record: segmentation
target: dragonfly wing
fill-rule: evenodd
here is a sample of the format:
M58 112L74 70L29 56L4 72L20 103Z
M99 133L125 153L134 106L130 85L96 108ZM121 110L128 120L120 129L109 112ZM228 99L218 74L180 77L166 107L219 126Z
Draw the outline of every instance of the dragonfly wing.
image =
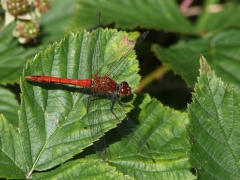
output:
M146 156L151 158L151 151L150 146L147 141L147 140L138 128L134 123L129 116L125 115L125 117L121 122L118 118L115 112L112 110L113 115L117 118L120 123L118 123L117 128L117 130L122 137L127 139L123 142L125 144L121 147L123 147L121 151L119 151L119 156L123 153L139 154L146 155ZM116 104L118 112L116 113L124 113L122 105L118 100Z
M91 27L86 30L90 32L91 32L91 31L100 27L101 19L101 11L98 9L96 14L94 18L93 17L93 22L91 24L93 25Z
M125 146L127 150L128 152L129 150L132 154L134 152L149 156L151 151L150 146L147 141L146 139L133 122L130 118L131 117L126 116L126 118L119 124L118 125L117 129L120 134L127 139L127 142L125 143L129 144Z
M99 101L97 96L90 96L89 99L89 113L88 111L89 117L89 122L91 135L93 140L94 148L96 152L97 158L101 159L105 159L106 157L106 144L105 139L103 135L104 135L101 119L101 110L100 110L98 101Z
M101 58L100 55L101 55L100 48L101 34L102 32L100 28L98 29L93 33L95 33L94 35L94 39L96 40L92 41L95 43L93 51L92 64L92 76L97 75L95 74L99 74L99 59Z
M106 143L103 130L103 126L101 118L102 118L102 114L99 106L99 97L96 93L94 96L90 97L91 99L91 104L92 114L90 117L90 127L91 135L93 139L94 148L96 152L97 158L105 160L107 152L106 151ZM92 77L95 75L99 74L99 67L100 49L100 42L102 30L99 28L92 32L93 38L94 47L92 55ZM98 25L100 25L101 16L101 12L99 10L98 12L98 21L99 19ZM98 138L100 134L101 138Z
M123 68L127 64L123 62L125 61L125 59L132 53L133 53L135 48L142 42L144 38L148 35L149 31L147 31L143 33L137 38L136 42L133 41L128 39L127 36L124 36L120 44L120 48L111 56L110 56L106 62L111 61L113 61L113 63L108 66L108 70L105 74L109 76L111 75L113 77L115 72L116 75L116 69L118 69L118 71Z

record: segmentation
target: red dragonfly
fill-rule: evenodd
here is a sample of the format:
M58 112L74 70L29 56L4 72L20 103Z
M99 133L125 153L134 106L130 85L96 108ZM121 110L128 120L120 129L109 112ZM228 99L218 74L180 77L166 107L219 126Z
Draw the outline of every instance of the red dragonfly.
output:
M128 83L124 81L119 84L113 79L110 77L113 73L115 68L123 65L124 60L134 49L147 35L148 31L139 36L135 44L133 41L127 40L129 42L127 48L123 48L125 52L121 52L117 51L116 54L123 54L120 58L113 63L107 73L102 76L95 72L92 78L84 79L71 79L58 77L39 75L24 76L27 80L32 81L48 83L54 83L61 84L74 85L79 86L83 88L87 88L91 90L92 95L89 96L87 108L87 114L91 111L88 109L92 106L94 107L98 107L96 99L99 99L102 95L107 97L111 100L110 107L110 111L118 121L121 125L121 120L118 115L124 113L122 109L120 108L117 113L113 111L114 103L117 102L121 107L122 105L120 98L121 98L131 95L131 88ZM100 122L100 115L94 112L90 119L90 128L91 134L93 138L95 149L99 157L104 158L102 154L104 153L104 157L107 154L105 141L103 136L98 140L96 142L98 132L99 133L100 131L103 135L103 128ZM142 144L146 144L146 147L150 149L149 145L145 139L141 134L132 121L126 114L124 120L127 122L119 128L120 134L125 137L129 137L129 133L133 130L138 137L135 141L136 146L140 146L134 148L139 148ZM97 67L93 67L98 71L98 58L94 58L93 63ZM100 47L99 42L96 42L94 51L98 52ZM95 41L99 41L99 37ZM100 124L97 127L96 124ZM119 50L122 51L122 49Z

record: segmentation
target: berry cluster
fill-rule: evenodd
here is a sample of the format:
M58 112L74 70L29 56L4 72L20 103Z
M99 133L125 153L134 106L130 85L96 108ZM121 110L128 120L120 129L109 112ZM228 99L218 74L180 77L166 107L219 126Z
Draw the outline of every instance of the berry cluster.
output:
M15 20L17 21L16 26L13 32L13 36L18 38L19 42L23 44L28 42L33 39L34 39L40 34L40 30L39 26L35 21L36 19L40 17L42 12L48 12L50 8L50 4L49 0L1 0L2 7L4 8L6 12L5 19L5 26L6 26Z
M8 0L7 3L7 8L8 12L14 16L23 15L27 13L29 6L27 0Z

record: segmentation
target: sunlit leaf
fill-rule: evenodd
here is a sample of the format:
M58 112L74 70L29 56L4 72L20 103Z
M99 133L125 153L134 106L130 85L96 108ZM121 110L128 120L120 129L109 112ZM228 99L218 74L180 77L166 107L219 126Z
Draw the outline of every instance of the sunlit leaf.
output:
M186 126L188 123L188 119L186 113L182 113L163 106L158 100L151 100L149 96L145 96L144 98L139 98L143 101L140 106L141 112L139 115L139 120L141 124L131 137L111 145L108 150L109 164L117 169L117 171L131 176L137 179L142 179L146 178L153 179L193 179L195 178L188 169L190 169L190 165L188 161L187 152L190 150L188 140L186 136ZM136 146L140 134L147 139L145 140L151 145L149 150L144 142L140 147Z
M3 115L0 115L0 177L3 178L15 178L21 179L25 177L25 174L24 174L27 170L27 166L24 158L19 136L19 135L15 128L7 121Z
M90 159L86 160L82 159L80 160L79 160L68 162L56 169L50 172L44 173L38 173L33 175L34 180L35 179L64 179L83 179L87 180L98 179L117 179L115 180L123 179L121 180L130 179L134 179L125 174L125 176L122 174L117 172L114 167L109 166L107 163L102 163L97 160Z
M82 151L86 147L91 145L93 140L89 131L89 122L90 114L86 115L88 103L89 91L77 87L54 84L48 84L33 82L27 82L23 77L22 82L22 102L20 111L20 131L26 159L30 167L35 170L47 170L69 159ZM95 69L93 60L97 58L99 70L99 75L103 75L116 59L127 53L120 50L138 37L138 33L117 32L116 30L104 30L100 28L91 33L84 31L77 32L76 34L68 33L60 43L56 43L43 52L39 53L34 59L28 62L27 67L24 72L24 76L29 75L49 75L53 76L80 79L92 78L93 73L92 70ZM112 76L117 82L126 81L135 89L140 77L135 73L138 71L136 57L132 52L123 61L123 66L117 66ZM104 132L114 127L119 123L110 111L110 99L99 99L99 107L93 111L101 111L100 121L104 124L102 126ZM122 120L125 116L125 112L118 117ZM101 137L103 132L97 134L96 138ZM97 126L100 122L96 121L93 125ZM113 106L114 112L117 106Z
M197 172L198 179L239 179L240 177L238 164L240 156L239 157L240 142L239 140L240 136L239 132L240 122L239 124L240 115L239 111L240 105L240 97L238 93L231 89L221 81L209 67L205 59L201 56L200 72L200 76L194 90L193 99L193 103L188 106L189 116L190 121L189 128L192 147L190 155L191 159L191 163Z

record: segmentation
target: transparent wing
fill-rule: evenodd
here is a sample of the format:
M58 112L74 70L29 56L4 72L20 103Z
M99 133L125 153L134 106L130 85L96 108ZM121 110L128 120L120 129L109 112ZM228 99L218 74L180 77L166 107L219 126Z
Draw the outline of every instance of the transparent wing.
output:
M94 95L89 97L89 101L90 105L89 109L91 113L90 117L89 115L89 120L91 135L93 140L94 148L95 149L97 158L105 160L107 152L106 151L106 143L103 130L103 126L101 118L102 118L102 115L99 102L99 97L97 93L94 93ZM101 13L102 12L98 11L98 17L97 15L98 21L98 25L94 27L93 37L93 41L91 42L95 43L93 51L92 62L92 77L100 72L99 71L99 67L100 49L101 29L99 28L98 27L100 26ZM97 137L102 136L99 138ZM94 29L97 28L99 29Z
M101 121L102 116L101 114L101 110L99 106L99 101L98 96L89 96L89 101L88 114L90 130L93 141L95 151L96 151L97 158L106 160L105 159L106 157L106 144L104 136L103 127L102 127L103 125Z
M119 99L115 99L115 101L117 101L114 106L117 106L113 109L112 107L111 110L112 114L115 116L118 121L117 130L122 137L127 139L126 140L124 146L123 146L121 151L119 151L119 155L120 155L125 152L128 152L134 154L134 153L138 154L139 153L146 156L151 158L151 150L150 146L147 141L147 138L141 132L134 123L129 116L127 116L123 109L122 103L121 103ZM125 118L122 120L118 118L123 116L119 114L125 114ZM113 98L118 98L117 96Z
M101 53L100 52L100 46L101 32L102 32L100 28L96 30L95 30L94 39L95 44L93 52L92 65L92 76L93 76L99 73L99 61Z
M112 103L110 108L105 109L101 109L99 102L99 96L90 96L89 99L88 114L90 130L93 141L94 147L96 152L97 158L105 160L107 159L106 141L105 141L102 118L102 111L108 110L109 114L108 119L114 119L111 124L117 124L117 130L122 137L127 139L123 141L124 145L122 147L118 152L119 156L124 153L135 154L141 154L151 158L151 150L146 137L141 132L130 118L130 117L126 115L124 111L121 103L117 96L112 97L114 98L109 98L114 104L114 109Z
M92 32L91 33L91 41L89 43L89 47L95 47L91 50L90 51L92 55L91 57L92 57L91 61L92 67L92 77L97 74L99 73L99 64L100 52L100 42L102 29L100 28L101 16L101 11L99 10L98 9L94 19L93 26L86 31Z
M91 24L93 25L91 27L86 30L90 32L91 32L91 31L100 27L101 19L101 11L98 9L96 14L94 18L93 17L93 22Z
M108 58L109 59L117 59L108 67L108 71L103 75L114 76L114 73L116 73L116 69L120 70L121 69L123 68L126 63L124 63L124 61L132 52L133 54L134 49L142 42L144 38L148 35L149 31L147 31L143 33L138 37L135 44L133 41L127 39L127 37L124 37L122 41L122 45L118 51Z

